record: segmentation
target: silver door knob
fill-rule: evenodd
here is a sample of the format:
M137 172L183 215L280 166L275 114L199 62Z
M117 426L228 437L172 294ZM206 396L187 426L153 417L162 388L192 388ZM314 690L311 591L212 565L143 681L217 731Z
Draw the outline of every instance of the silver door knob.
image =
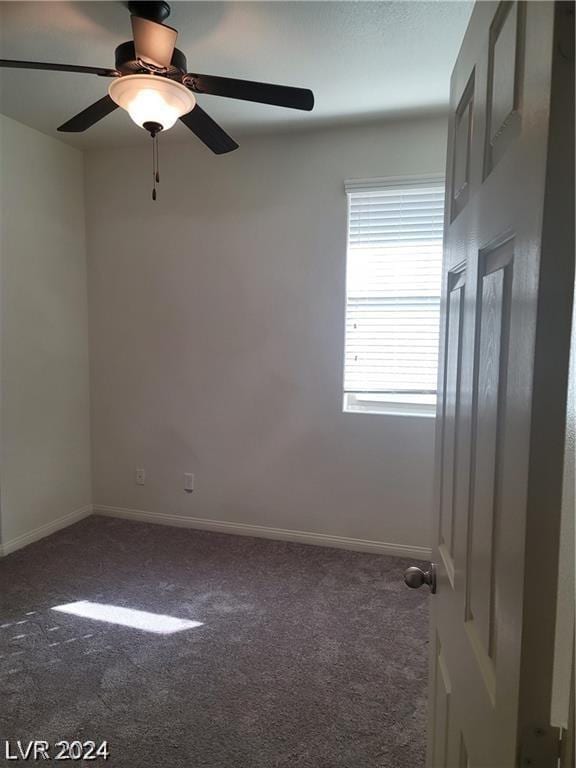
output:
M436 568L434 563L431 563L429 570L425 571L418 567L409 567L404 574L404 580L407 586L415 589L419 588L424 584L428 585L432 594L436 594Z

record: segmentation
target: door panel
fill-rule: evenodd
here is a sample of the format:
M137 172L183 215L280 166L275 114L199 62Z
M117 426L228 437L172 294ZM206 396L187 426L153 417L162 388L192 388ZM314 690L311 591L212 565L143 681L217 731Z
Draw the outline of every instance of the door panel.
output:
M487 175L505 153L507 148L519 134L521 127L520 103L522 92L522 79L524 48L524 4L504 2L499 5L490 29L488 69L487 116L485 175Z
M448 287L446 330L447 341L446 348L446 363L443 411L444 417L444 431L442 443L442 466L440 512L439 548L452 588L454 585L454 528L455 481L458 475L458 462L459 456L458 431L460 400L460 384L463 316L465 301L465 273L452 271L448 276Z
M460 745L459 758L457 765L461 768L471 768L471 765L469 761L466 746L464 740L463 735L461 735Z
M454 149L451 206L451 219L455 218L465 206L468 200L470 181L470 173L474 101L474 88L475 84L473 71L462 95L455 116L455 128Z
M434 757L435 765L446 765L448 750L448 730L450 722L451 686L448 671L440 642L437 640L435 663L436 691L435 707L436 719L435 725L438 736L435 742L434 753Z
M434 544L433 555L438 567L438 590L432 599L431 676L428 767L514 768L524 757L525 734L549 723L550 683L535 668L553 651L548 628L555 623L553 566L540 569L532 559L540 547L553 561L559 528L561 473L555 470L555 457L561 466L563 426L561 404L569 353L568 339L574 267L570 236L551 236L552 226L570 228L570 216L559 217L554 192L558 174L573 173L573 169L549 164L551 145L559 153L558 140L567 143L566 132L558 132L555 102L574 99L568 83L558 87L556 72L562 65L557 38L566 24L565 5L545 2L483 2L476 5L452 78L449 132L438 398ZM546 740L542 768L555 765L555 753ZM555 244L553 252L545 247L549 239Z
M497 561L502 554L499 533L502 523L502 502L500 490L500 459L504 412L506 407L505 386L508 363L508 336L513 240L486 254L482 260L485 266L478 288L477 353L473 401L472 488L468 518L469 542L467 555L466 592L466 620L477 637L483 652L482 659L493 664L495 659L497 626L496 609L498 586L496 581Z

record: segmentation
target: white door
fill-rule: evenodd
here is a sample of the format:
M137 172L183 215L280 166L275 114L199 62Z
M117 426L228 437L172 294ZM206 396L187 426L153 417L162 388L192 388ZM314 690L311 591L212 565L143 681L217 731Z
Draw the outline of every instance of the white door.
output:
M574 30L571 3L531 2L477 2L451 80L451 114L449 130L438 419L433 559L437 568L437 593L431 597L431 681L428 766L470 768L557 767L557 734L550 726L550 710L566 388L574 262L572 223L573 201L573 67L570 38Z

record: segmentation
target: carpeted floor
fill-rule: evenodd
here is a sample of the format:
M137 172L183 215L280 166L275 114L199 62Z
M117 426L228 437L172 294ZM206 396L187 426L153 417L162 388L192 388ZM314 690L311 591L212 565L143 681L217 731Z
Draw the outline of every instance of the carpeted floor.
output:
M409 590L401 582L406 560L345 551L92 517L0 560L0 755L4 755L3 739L107 741L111 757L81 764L134 768L418 768L424 765L428 619L426 592ZM171 634L161 634L55 611L54 607L81 601L124 607L203 623Z

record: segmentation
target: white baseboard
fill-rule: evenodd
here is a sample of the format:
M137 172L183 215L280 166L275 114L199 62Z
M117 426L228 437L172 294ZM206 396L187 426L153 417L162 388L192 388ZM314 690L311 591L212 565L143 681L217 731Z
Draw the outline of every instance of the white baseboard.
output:
M431 549L426 547L391 543L310 532L292 530L249 524L220 521L169 514L156 513L133 509L102 505L94 505L93 512L101 515L137 521L218 532L279 540L388 555L421 560L429 560L431 556Z
M89 516L92 512L92 505L90 504L73 511L16 538L6 542L0 546L0 557L7 555L78 521Z

